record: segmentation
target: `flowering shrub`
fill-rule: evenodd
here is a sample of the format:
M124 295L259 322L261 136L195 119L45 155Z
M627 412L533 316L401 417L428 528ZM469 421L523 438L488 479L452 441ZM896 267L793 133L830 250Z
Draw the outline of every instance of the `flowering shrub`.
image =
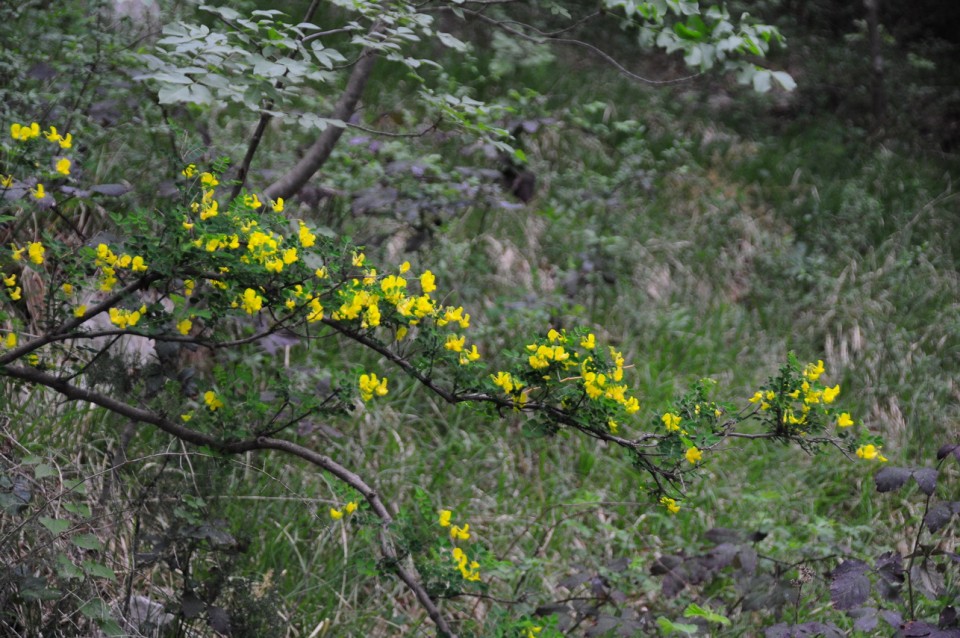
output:
M386 269L373 264L359 247L328 237L303 220L288 219L283 199L271 200L249 192L229 199L221 189L221 166L204 171L192 163L179 173L181 198L154 212L134 211L117 220L117 239L89 240L49 230L30 237L24 231L3 249L2 344L0 374L12 382L45 387L68 399L86 401L136 421L148 423L184 441L229 454L271 449L293 454L332 474L366 501L368 511L355 524L379 518L382 559L413 593L444 635L454 632L417 570L405 565L389 526L395 518L366 478L284 434L304 419L345 414L389 393L386 371L341 369L326 393L317 394L314 373L269 378L276 400L267 397L238 359L186 380L174 366L153 386L106 390L83 380L99 357L116 352L119 338L144 337L169 350L243 350L284 332L307 344L336 334L378 354L397 374L417 382L448 403L525 415L525 426L550 435L569 430L622 449L647 479L650 503L673 515L680 511L689 481L699 475L728 438L764 438L793 443L806 450L829 445L868 461L883 461L881 440L855 424L851 414L835 406L841 387L825 385L823 362L802 365L792 354L778 374L742 404L712 399L715 383L704 379L671 405L644 409L629 382L630 365L616 348L602 345L589 327L547 328L504 353L505 366L490 370L482 344L471 338L472 315L462 306L449 303L442 276L404 264ZM5 149L3 187L24 215L54 207L59 196L80 196L66 180L72 161L59 153L72 147L71 135L14 123ZM468 523L455 523L449 510L441 510L437 522L442 531L419 551L421 569L431 569L430 555L459 577L445 588L455 591L482 586L485 554L464 543L475 539ZM38 298L26 299L19 280L27 270L44 282ZM359 509L357 501L328 509L330 519L344 522ZM542 627L521 620L517 630L541 636Z

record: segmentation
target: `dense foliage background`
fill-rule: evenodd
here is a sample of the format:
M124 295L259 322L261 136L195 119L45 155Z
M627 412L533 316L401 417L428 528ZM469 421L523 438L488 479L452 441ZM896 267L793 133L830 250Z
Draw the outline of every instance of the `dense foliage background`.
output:
M483 579L472 585L438 559L417 566L462 636L801 635L957 635L957 452L960 392L960 205L956 183L960 142L959 10L949 4L773 0L726 5L734 23L744 10L782 32L764 59L747 50L750 70L703 64L692 9L660 26L688 49L643 48L620 16L638 3L598 3L597 10L574 3L435 2L420 8L448 36L410 41L395 59L384 49L346 123L338 117L348 75L362 60L352 22L378 24L350 3L285 2L285 16L261 13L253 46L264 61L252 72L225 41L222 64L197 64L208 85L176 75L213 44L182 53L186 27L217 31L275 5L245 0L214 13L189 2L33 1L0 5L0 120L7 149L11 123L51 123L77 140L70 174L55 185L56 205L32 209L16 189L3 191L0 245L79 234L78 250L149 231L124 219L186 201L181 172L189 163L236 181L257 130L263 135L244 180L248 191L285 197L284 215L306 221L334 243L350 241L379 265L410 261L417 273L431 269L452 304L472 313L470 339L496 371L525 336L584 325L624 354L643 422L656 425L675 399L712 377L723 400L746 402L794 350L801 362L823 360L830 382L842 385L843 407L883 440L890 470L832 451L737 438L711 457L675 515L648 495L649 480L608 443L535 426L521 413L448 404L389 367L382 355L332 336L310 350L292 334L278 333L250 350L193 351L184 382L265 383L273 372L324 374L326 390L369 369L390 374L390 394L326 419L298 423L295 436L368 478L394 514L410 556L431 544L438 509L469 523ZM378 553L374 517L366 507L334 519L359 494L309 464L270 454L225 455L37 386L4 380L0 410L0 636L135 634L253 636L433 635L431 621ZM90 369L119 393L164 382L163 353L133 346ZM291 26L310 10L328 51L311 69L276 59ZM292 192L276 185L317 139L341 130L320 170ZM42 313L43 283L22 275L23 300L9 300L9 317L27 325ZM507 16L537 29L519 38ZM222 371L242 368L253 376L236 382Z

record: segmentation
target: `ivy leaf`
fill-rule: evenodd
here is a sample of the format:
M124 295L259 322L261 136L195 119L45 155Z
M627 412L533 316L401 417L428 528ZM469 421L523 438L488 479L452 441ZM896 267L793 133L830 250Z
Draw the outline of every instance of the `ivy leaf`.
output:
M883 493L898 490L910 477L912 473L909 469L896 467L884 467L874 475L874 480L877 487L877 491Z
M919 487L926 495L932 495L935 490L938 474L937 470L930 468L919 468L913 471L913 476Z
M870 590L870 582L866 575L869 567L865 562L854 559L843 561L833 572L830 588L832 603L837 610L845 610L858 607L868 598Z

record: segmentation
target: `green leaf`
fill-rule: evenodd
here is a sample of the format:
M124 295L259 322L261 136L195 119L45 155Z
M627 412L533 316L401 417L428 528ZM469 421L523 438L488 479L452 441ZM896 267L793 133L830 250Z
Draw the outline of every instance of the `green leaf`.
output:
M97 598L86 602L79 610L86 618L97 621L110 619L110 611L108 605L102 600Z
M54 535L58 535L70 528L71 522L66 520L50 518L48 517L40 517L39 522Z
M63 508L69 512L85 518L89 518L92 514L90 507L84 503L64 503Z
M82 534L71 538L71 542L75 545L83 549L94 550L102 550L102 542L95 536L91 534Z
M657 617L657 624L660 628L662 632L668 635L676 633L683 633L689 635L696 633L698 629L696 625L676 623L664 617Z
M97 578L104 578L116 583L116 576L114 571L108 567L95 561L86 560L81 563L84 572L89 576Z
M775 71L771 73L773 78L785 90L789 92L793 90L798 86L790 74L782 71Z
M46 464L38 464L34 469L34 475L37 480L52 476L58 476L59 474L58 470L54 467L50 465Z
M76 579L82 579L84 575L83 571L78 567L64 554L59 554L56 559L56 571L59 577L67 580Z
M702 607L692 602L684 611L684 617L700 617L712 623L718 623L725 626L730 624L731 621L725 616L716 613Z

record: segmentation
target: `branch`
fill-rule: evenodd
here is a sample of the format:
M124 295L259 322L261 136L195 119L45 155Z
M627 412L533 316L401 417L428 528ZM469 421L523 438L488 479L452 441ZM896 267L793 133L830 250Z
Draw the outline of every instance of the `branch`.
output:
M319 136L303 157L293 168L262 192L265 198L275 200L281 197L288 198L298 192L307 182L325 163L330 156L344 129L336 126L328 126ZM370 76L378 54L372 49L365 48L353 69L343 92L337 102L330 117L347 123L353 116Z
M381 519L380 536L381 553L389 566L414 594L419 602L436 625L441 635L447 638L457 637L435 603L420 581L419 574L402 566L388 530L394 519L375 490L358 475L329 457L287 440L264 437L250 438L237 441L222 441L212 436L193 430L152 411L136 407L95 391L73 385L63 379L33 368L0 366L0 375L47 387L72 400L89 402L137 422L148 423L179 439L198 446L205 446L225 454L239 454L252 451L267 450L277 450L296 456L329 473L359 492L367 501L375 515Z

